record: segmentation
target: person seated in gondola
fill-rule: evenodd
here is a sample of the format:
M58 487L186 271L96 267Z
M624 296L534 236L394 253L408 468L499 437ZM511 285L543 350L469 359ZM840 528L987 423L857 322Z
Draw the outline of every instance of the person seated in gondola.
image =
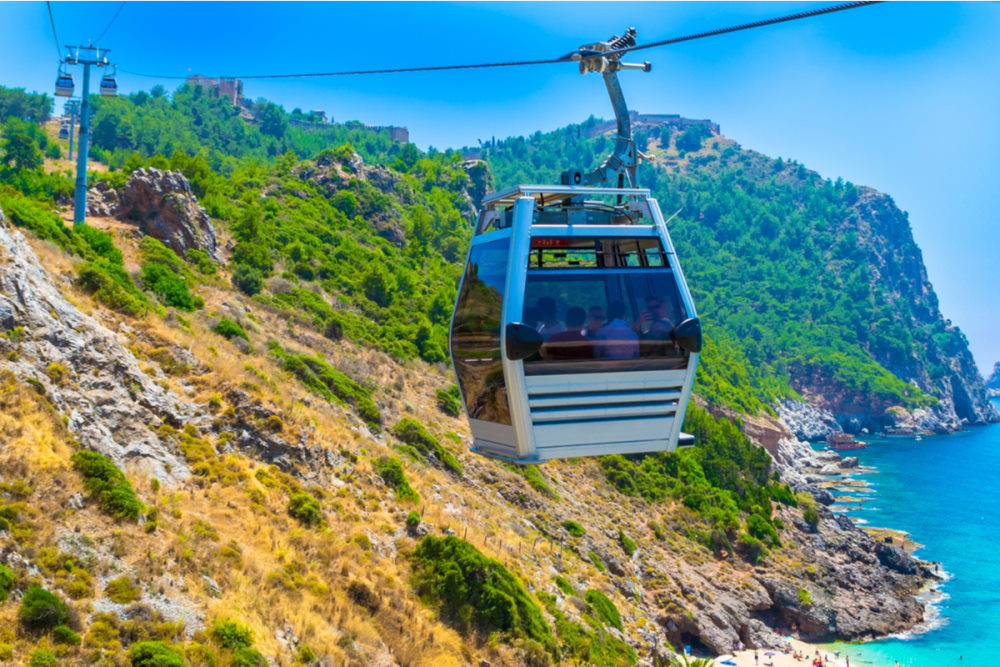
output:
M551 297L546 296L538 298L537 305L537 310L539 314L540 324L537 330L542 336L543 340L547 340L553 335L565 331L566 327L558 320L557 313L557 305L555 300Z
M639 320L636 325L636 330L641 342L642 356L665 356L668 350L674 325L667 315L667 305L663 299L656 295L650 294L645 297L646 308L640 315Z
M594 343L588 339L581 333L587 315L582 307L571 307L566 312L566 330L552 335L543 345L541 349L542 359L551 360L590 359L594 358Z
M599 305L595 305L590 308L587 315L586 325L581 332L585 337L591 340L596 340L599 331L605 325L606 321L603 307Z
M620 301L615 301L608 306L608 323L598 331L597 337L598 343L597 349L598 357L606 359L627 359L639 357L639 345L638 336L625 320L627 309L624 303Z

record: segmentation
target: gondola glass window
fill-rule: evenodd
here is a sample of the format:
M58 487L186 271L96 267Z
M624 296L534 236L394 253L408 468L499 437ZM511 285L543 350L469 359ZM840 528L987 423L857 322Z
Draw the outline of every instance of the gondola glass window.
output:
M668 259L657 238L536 238L529 256L523 321L539 330L545 342L537 355L525 361L526 375L686 368L690 355L673 341L673 328L687 317Z
M465 398L470 418L511 425L510 411L500 354L502 312L509 244L508 238L477 245L471 250L454 316L451 341L455 370Z

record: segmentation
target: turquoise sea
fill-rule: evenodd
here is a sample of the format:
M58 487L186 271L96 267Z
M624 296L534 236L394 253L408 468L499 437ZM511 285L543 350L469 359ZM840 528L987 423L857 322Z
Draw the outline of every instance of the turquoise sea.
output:
M917 543L924 545L916 554L924 560L939 561L947 579L940 587L942 593L925 631L863 644L839 644L834 647L850 657L851 665L936 667L953 665L980 666L1000 665L1000 423L950 435L926 437L919 441L908 439L873 440L869 448L856 452L862 465L874 467L879 473L859 476L871 483L876 493L861 509L849 513L871 525L906 530Z

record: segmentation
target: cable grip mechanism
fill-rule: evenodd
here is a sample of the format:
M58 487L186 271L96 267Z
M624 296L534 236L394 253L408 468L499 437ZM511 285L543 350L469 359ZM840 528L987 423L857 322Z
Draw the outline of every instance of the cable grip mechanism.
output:
M632 135L628 108L616 73L623 69L636 69L646 72L651 71L651 63L647 61L641 64L621 62L620 57L636 44L636 28L629 28L624 35L611 37L606 41L581 46L577 51L569 55L569 59L578 60L581 75L596 72L602 74L614 109L617 125L617 137L614 151L605 161L602 166L587 174L580 171L563 172L562 181L565 185L608 186L614 184L619 188L636 187L636 169L639 156Z

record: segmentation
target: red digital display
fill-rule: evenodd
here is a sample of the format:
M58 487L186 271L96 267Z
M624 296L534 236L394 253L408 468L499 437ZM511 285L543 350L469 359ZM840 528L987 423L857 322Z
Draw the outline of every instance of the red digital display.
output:
M569 247L569 239L563 238L532 238L532 248L554 248Z

